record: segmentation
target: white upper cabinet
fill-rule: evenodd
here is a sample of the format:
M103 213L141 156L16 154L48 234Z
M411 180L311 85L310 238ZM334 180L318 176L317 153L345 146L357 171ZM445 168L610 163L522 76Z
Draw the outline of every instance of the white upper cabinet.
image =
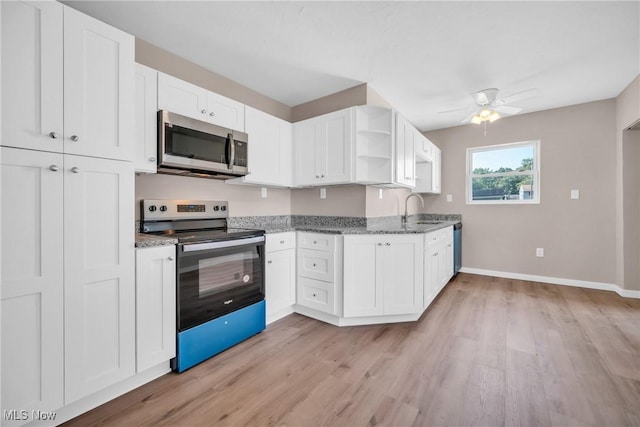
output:
M352 128L354 109L349 108L299 122L294 124L294 147L295 161L294 184L301 186L312 186L317 185L340 184L353 182L353 169L352 165L353 157L353 133Z
M432 179L432 193L441 194L441 150L437 147L433 145L433 156Z
M248 153L248 168L250 173L245 177L225 181L229 183L237 183L287 187L292 186L292 125L288 122L248 106L245 109L246 132L249 136Z
M411 187L415 186L415 153L414 142L417 131L402 115L396 114L396 134L395 183L402 186Z
M63 5L56 2L44 2L30 3L13 1L0 3L2 10L1 31L2 51L2 145L47 151L62 152L63 148Z
M63 319L63 154L2 147L0 151L2 162L1 194L2 200L2 225L0 233L2 237L2 285L1 378L2 410L12 410L16 409L50 411L58 409L63 403L63 346L64 342Z
M157 169L157 131L158 127L157 110L157 71L143 65L135 63L135 145L136 149L135 162L135 168L136 172L156 173Z
M3 145L131 161L134 155L134 143L131 137L133 130L134 40L132 36L56 2L2 2L2 101Z
M214 93L193 84L163 73L158 73L158 109L165 110L224 127L245 132L245 108L244 104Z
M68 7L64 7L64 119L65 153L133 161L135 147L132 139L134 114L134 37Z
M411 191L419 193L428 193L441 194L441 150L433 144L429 142L432 159L428 161L421 157L416 157L416 187Z

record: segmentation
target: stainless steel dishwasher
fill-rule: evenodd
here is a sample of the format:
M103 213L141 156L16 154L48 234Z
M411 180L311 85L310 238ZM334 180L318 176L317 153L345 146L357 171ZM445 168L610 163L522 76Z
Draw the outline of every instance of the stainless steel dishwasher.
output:
M454 276L458 273L461 267L461 251L462 247L461 240L462 223L460 222L454 225L453 239L454 255Z

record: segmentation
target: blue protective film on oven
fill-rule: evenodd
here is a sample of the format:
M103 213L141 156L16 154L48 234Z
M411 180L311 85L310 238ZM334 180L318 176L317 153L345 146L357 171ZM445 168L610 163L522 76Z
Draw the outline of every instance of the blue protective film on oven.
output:
M182 372L250 337L264 330L266 326L265 300L256 303L189 329L177 334L177 352L174 368L175 372Z

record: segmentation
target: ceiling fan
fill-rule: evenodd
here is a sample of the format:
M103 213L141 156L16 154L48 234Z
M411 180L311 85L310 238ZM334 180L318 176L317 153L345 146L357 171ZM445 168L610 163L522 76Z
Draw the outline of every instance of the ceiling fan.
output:
M450 113L462 111L471 113L461 121L461 123L486 124L487 121L491 123L504 116L514 115L519 113L523 108L510 105L505 105L512 102L527 99L534 95L538 90L534 88L525 90L501 99L497 98L499 90L496 88L489 88L475 92L472 96L477 106L472 107L443 111L439 113Z

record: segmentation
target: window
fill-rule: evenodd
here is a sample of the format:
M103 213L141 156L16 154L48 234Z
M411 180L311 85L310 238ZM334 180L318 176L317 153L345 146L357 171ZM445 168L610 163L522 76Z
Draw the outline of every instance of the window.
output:
M540 185L539 162L540 141L527 141L515 143L473 148L467 148L467 204L501 204L540 203Z

